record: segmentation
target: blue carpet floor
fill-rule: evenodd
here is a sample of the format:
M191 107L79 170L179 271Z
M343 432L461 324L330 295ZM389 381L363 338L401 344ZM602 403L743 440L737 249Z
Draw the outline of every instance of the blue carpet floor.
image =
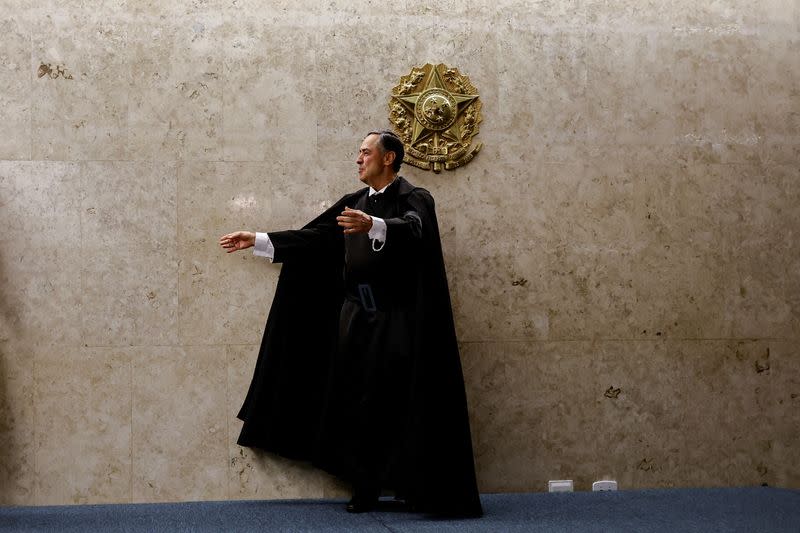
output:
M800 532L800 490L760 488L643 490L596 493L586 492L482 495L485 517L471 520L436 520L424 515L401 512L388 503L376 512L357 515L346 514L343 501L319 500L239 501L161 504L134 504L0 508L0 531L146 532L175 531L209 532L268 531L302 532L306 531L343 532L557 532L754 532Z

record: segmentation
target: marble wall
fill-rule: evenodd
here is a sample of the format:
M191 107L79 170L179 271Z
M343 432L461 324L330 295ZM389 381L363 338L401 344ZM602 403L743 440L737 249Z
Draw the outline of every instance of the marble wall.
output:
M800 487L800 87L800 6L797 1L413 0L393 2L208 0L0 1L0 482L0 504L35 504L340 496L344 486L312 469L236 446L238 408L246 391L279 268L249 254L225 255L215 245L218 235L239 228L266 230L297 226L358 185L353 160L364 131L387 125L388 90L415 65L444 62L472 78L483 99L482 152L464 169L435 175L407 167L405 177L430 189L437 200L471 410L481 491L545 491L547 479L573 478L579 491L604 476L619 480L621 488L754 485Z

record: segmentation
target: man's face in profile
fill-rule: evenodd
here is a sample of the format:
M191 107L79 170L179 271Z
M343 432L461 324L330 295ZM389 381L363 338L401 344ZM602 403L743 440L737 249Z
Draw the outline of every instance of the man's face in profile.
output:
M384 167L384 157L377 144L379 137L377 134L371 134L362 141L357 158L359 180L369 185L382 175Z

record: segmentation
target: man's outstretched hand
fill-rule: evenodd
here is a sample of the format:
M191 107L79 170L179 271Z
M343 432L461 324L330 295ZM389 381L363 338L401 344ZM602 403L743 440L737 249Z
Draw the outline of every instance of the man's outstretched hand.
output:
M219 240L219 245L229 253L248 248L254 246L255 242L255 233L244 231L239 231L222 236Z
M338 225L344 228L344 234L368 233L371 229L373 224L371 216L361 211L345 207L345 210L337 217Z

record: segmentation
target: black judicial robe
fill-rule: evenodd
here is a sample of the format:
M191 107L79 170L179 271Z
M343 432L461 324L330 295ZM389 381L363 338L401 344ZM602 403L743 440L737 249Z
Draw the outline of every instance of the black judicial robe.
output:
M369 189L347 195L300 230L269 233L275 249L274 261L283 263L250 388L238 416L244 423L237 444L261 448L286 457L308 461L351 482L354 474L348 463L347 450L336 445L346 441L348 427L337 428L340 391L349 387L335 363L346 290L344 278L345 238L335 219L345 207L363 205ZM422 511L461 516L478 516L482 513L476 483L465 391L433 199L429 193L399 177L392 185L395 217L387 218L387 240L382 254L405 254L412 259L403 263L412 286L403 289L412 292L408 338L398 339L410 348L399 395L403 403L397 422L403 440L395 445L390 485Z

